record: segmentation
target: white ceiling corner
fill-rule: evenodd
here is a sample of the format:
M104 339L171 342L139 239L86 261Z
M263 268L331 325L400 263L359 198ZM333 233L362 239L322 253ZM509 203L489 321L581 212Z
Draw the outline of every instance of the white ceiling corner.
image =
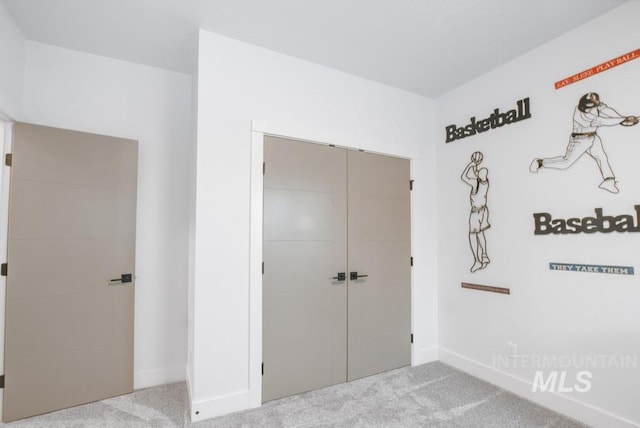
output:
M193 73L195 68L198 30L200 28L425 96L435 98L476 77L622 4L624 0L331 0L315 1L281 0L0 0L28 40L35 41L185 73Z

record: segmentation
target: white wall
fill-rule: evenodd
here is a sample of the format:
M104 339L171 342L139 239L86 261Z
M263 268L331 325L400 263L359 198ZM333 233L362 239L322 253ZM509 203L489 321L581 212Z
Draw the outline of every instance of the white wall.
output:
M191 103L192 107L191 124L194 139L194 143L190 152L189 167L188 218L189 222L188 237L188 298L187 311L188 319L187 330L188 334L187 339L187 360L186 375L188 390L190 397L192 392L190 386L192 385L194 361L194 347L195 289L195 232L197 174L197 146L195 143L195 136L197 135L198 83L197 75L192 77L192 98Z
M193 143L191 124L191 78L185 75L27 41L23 121L139 140L136 270L136 293L134 386L138 388L185 379L187 328L188 172Z
M15 119L19 116L22 105L24 64L25 48L25 39L2 4L0 2L0 118L11 119Z
M563 154L571 132L573 110L579 98L587 92L598 92L604 101L627 115L640 115L640 59L555 91L554 82L638 48L640 3L631 2L437 99L436 140L438 167L439 340L441 359L598 427L640 426L640 366L621 368L598 366L592 369L592 391L557 394L531 391L535 371L542 368L546 377L551 370L565 370L560 366L542 367L521 361L520 367L504 368L495 359L506 355L508 341L517 344L518 352L526 357L593 356L610 355L640 358L640 300L638 252L640 233L622 233L533 236L533 212L548 212L560 218L593 216L596 206L611 214L633 213L633 204L640 204L640 125L632 128L615 127L599 130L619 183L620 193L615 195L598 188L601 180L595 162L586 155L566 171L543 170L534 175L527 169L534 158ZM474 150L482 150L490 179L489 202L491 228L486 232L491 263L486 270L470 273L472 258L468 242L469 188L459 178ZM516 100L529 96L533 118L445 145L445 125L467 125L470 117L485 118L498 106L503 111L514 106ZM635 266L636 276L549 271L548 262ZM461 281L511 288L511 296L461 289ZM568 387L576 384L577 367L568 367Z
M413 237L417 268L414 273L414 301L425 306L414 309L414 364L435 358L436 335L435 322L435 249L433 234L429 229L435 222L433 186L435 175L431 137L433 133L433 104L431 100L210 33L202 31L200 35L198 86L197 187L193 338L193 361L191 385L192 419L197 420L254 405L249 389L250 377L259 367L249 367L249 350L260 346L261 337L249 339L250 314L249 303L249 287L250 225L262 219L250 219L252 123L268 124L271 129L280 129L285 135L300 138L308 136L318 141L417 159L412 165L417 189L413 196L414 232L425 235Z

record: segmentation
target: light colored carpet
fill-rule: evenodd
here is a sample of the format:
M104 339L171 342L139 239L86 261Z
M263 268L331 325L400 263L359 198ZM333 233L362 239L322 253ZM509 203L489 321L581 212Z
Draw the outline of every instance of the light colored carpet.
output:
M439 362L419 366L402 368L363 379L266 403L261 408L237 413L193 424L189 423L186 386L184 382L136 391L131 394L7 424L0 425L7 428L67 428L94 427L101 428L192 427L196 428L277 427L390 427L509 427L585 428L582 424L525 400L494 386Z

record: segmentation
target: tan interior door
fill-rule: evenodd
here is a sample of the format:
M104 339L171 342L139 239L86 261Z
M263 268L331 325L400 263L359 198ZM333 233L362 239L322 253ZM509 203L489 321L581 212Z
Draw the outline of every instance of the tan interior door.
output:
M263 249L264 266L263 285L263 402L346 381L346 316L346 281L332 279L340 272L346 272L346 153L342 150L330 147L265 136L264 214Z
M137 141L127 140L16 122L14 126L9 211L7 296L6 311L4 421L10 421L131 392L133 387L134 272L137 163ZM131 283L127 278L124 274L131 274Z
M359 278L348 283L348 379L352 380L408 365L411 360L411 280L410 165L409 160L350 150L348 156L348 253L349 273L356 271Z
M263 284L263 402L393 369L410 364L410 305L411 297L409 161L390 157L272 137L265 137L264 213L263 248L264 267ZM350 280L350 271L366 276ZM345 275L344 280L337 279L339 272Z

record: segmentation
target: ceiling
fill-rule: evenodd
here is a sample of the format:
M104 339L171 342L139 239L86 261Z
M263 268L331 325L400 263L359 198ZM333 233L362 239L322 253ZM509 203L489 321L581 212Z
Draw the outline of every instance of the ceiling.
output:
M40 42L190 74L195 72L197 56L197 33L200 28L425 96L434 98L622 4L623 0L265 0L0 0L28 40Z

